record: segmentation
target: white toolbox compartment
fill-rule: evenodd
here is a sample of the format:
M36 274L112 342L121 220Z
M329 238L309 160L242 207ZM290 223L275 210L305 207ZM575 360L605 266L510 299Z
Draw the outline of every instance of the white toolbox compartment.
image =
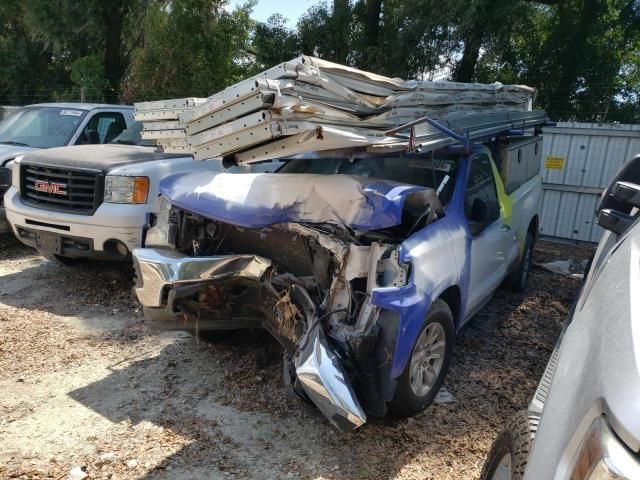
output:
M539 173L541 167L542 149L542 136L525 136L523 137L511 137L501 145L501 149L499 153L500 172L503 180L506 192L511 193L528 180L532 178Z

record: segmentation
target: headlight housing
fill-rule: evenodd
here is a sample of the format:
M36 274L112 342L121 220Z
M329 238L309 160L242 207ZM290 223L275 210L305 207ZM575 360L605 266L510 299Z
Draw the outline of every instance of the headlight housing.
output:
M635 479L640 478L640 458L627 448L611 430L604 417L600 415L591 425L580 447L569 478L572 480L576 479L585 480L610 480Z
M11 179L11 186L19 190L20 188L20 165L23 155L20 155L13 159L11 168L12 172Z
M149 189L149 181L148 177L136 176L123 176L107 175L105 179L104 202L117 203L142 204L146 203Z
M172 206L170 200L161 194L156 201L155 206L155 220L152 225L146 233L144 244L145 247L156 247L175 248L178 226L172 220L171 216Z

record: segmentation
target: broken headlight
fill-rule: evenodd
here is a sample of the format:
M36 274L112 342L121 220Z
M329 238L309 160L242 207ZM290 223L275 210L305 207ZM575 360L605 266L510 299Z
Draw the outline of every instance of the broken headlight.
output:
M160 195L156 201L154 217L154 221L151 227L147 232L145 242L145 247L156 247L175 248L178 226L173 220L173 213L171 202L167 197Z
M407 284L409 273L409 265L401 262L399 252L396 248L385 253L382 258L378 261L377 270L377 277L376 282L378 287L399 287Z

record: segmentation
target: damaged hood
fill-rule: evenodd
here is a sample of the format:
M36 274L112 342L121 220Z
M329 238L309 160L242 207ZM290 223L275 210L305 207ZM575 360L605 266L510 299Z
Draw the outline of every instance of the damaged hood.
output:
M295 174L239 174L199 172L173 175L162 180L160 184L160 192L168 198L173 205L208 218L249 228L258 228L280 223L331 223L362 231L385 228L400 224L405 200L413 193L431 190L429 188L364 177L341 175Z

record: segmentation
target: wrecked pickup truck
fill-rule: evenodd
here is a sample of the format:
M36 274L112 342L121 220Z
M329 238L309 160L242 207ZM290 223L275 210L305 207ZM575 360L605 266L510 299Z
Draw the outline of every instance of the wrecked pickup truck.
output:
M541 195L540 163L541 136L512 137L495 135L479 143L447 146L422 153L319 152L290 159L274 174L185 173L161 180L158 213L146 235L146 247L133 251L137 275L136 293L146 315L158 328L198 331L263 327L274 336L285 349L285 383L289 391L313 402L336 427L348 431L365 423L367 416L412 415L428 407L441 387L451 360L455 334L488 300L505 279L519 291L526 286L538 226Z

